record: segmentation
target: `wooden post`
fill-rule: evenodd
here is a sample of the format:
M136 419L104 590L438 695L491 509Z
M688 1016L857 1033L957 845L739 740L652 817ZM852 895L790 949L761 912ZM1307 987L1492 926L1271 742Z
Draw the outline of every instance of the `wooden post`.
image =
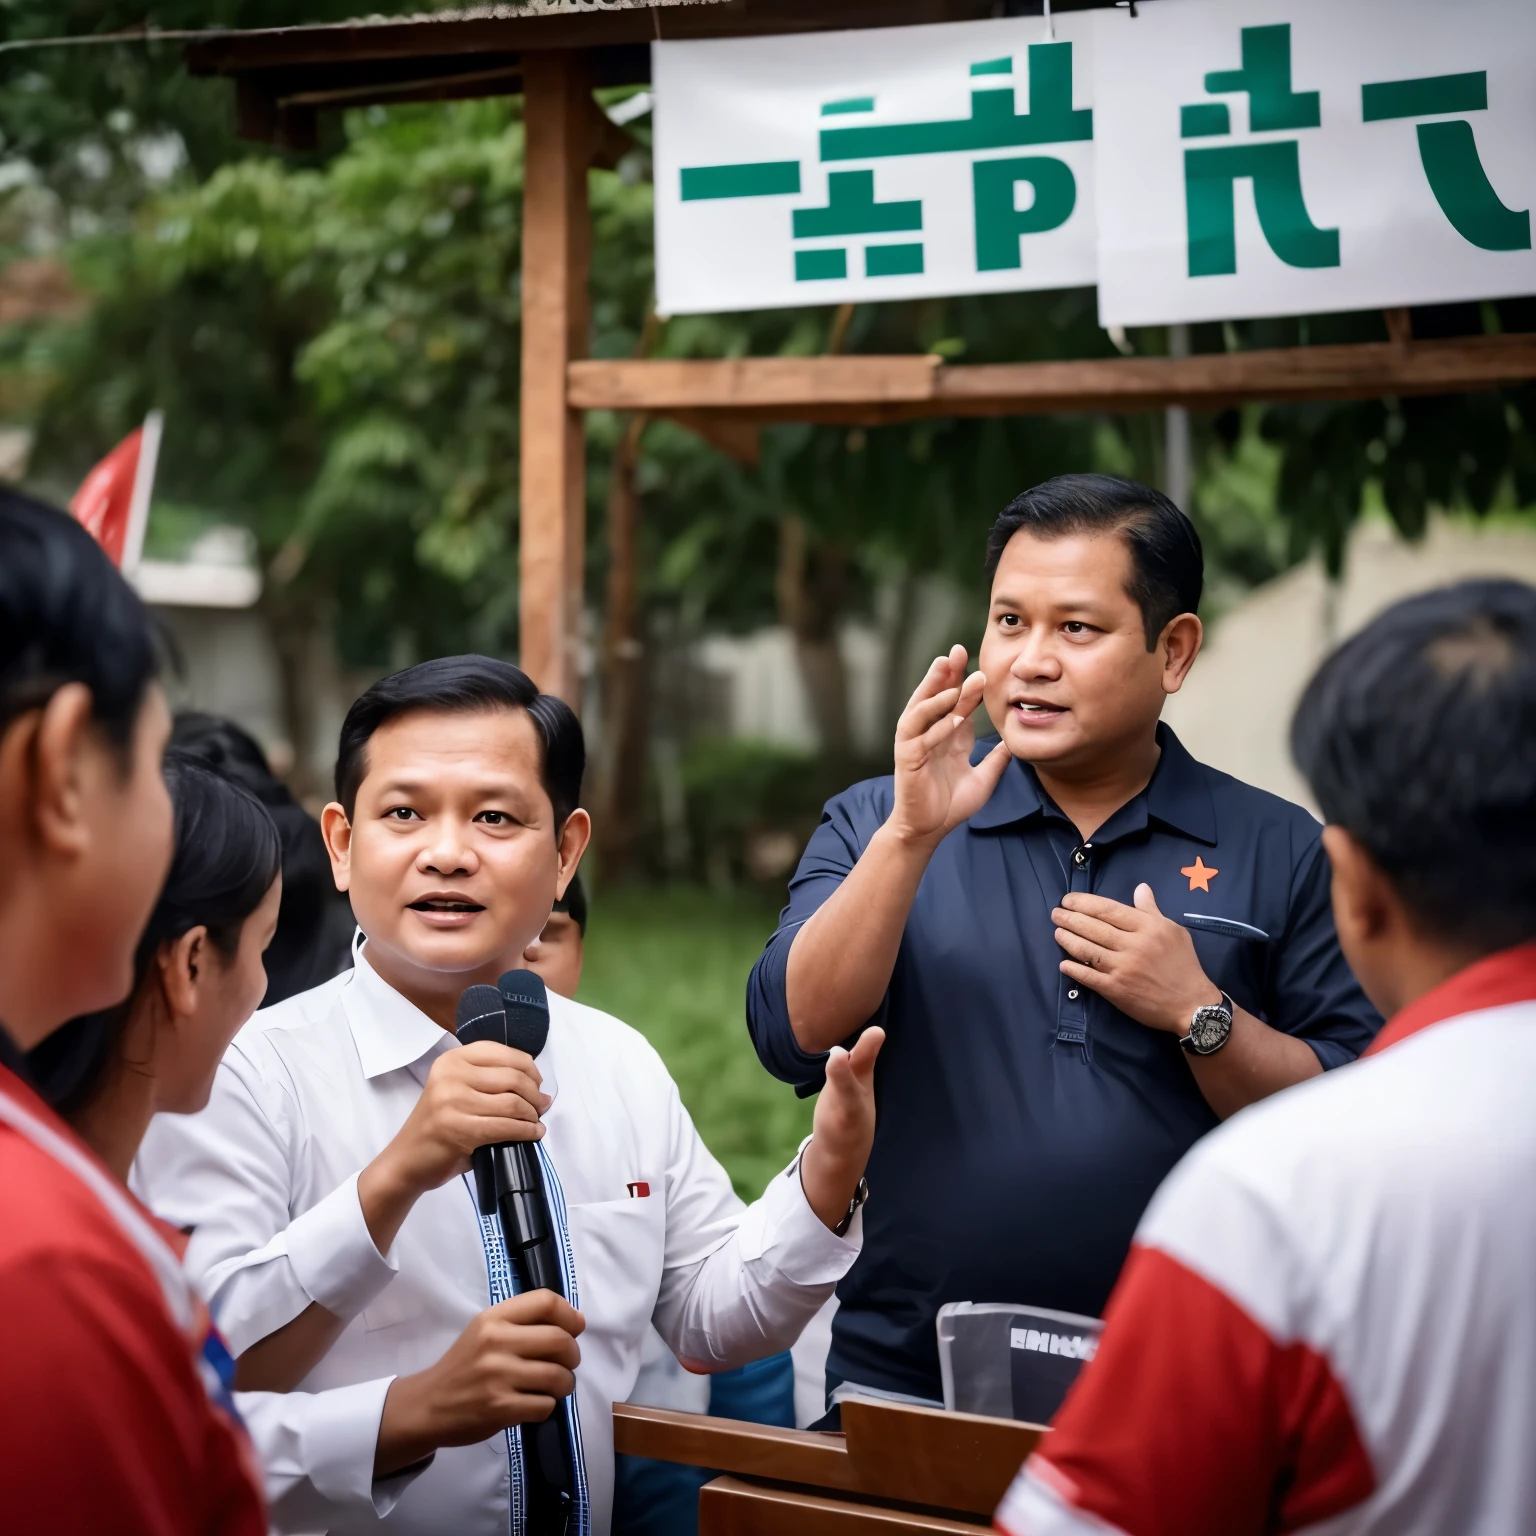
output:
M585 545L585 488L582 416L567 403L567 366L585 355L588 331L588 280L591 238L586 187L592 132L591 90L586 59L577 52L529 53L525 63L525 182L523 216L520 525L520 645L522 666L540 687L580 708L579 651Z

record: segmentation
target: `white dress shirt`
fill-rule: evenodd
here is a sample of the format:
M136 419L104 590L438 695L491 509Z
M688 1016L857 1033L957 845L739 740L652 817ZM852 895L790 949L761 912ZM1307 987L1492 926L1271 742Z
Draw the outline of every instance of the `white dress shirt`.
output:
M456 1041L373 971L363 950L353 971L254 1016L221 1063L209 1106L197 1116L157 1116L135 1164L135 1187L161 1217L193 1231L186 1261L236 1356L317 1302L345 1321L345 1331L293 1394L253 1394L248 1418L266 1462L275 1524L284 1532L392 1530L417 1536L506 1536L510 1493L506 1437L440 1451L421 1473L374 1482L372 1469L383 1402L391 1379L432 1365L491 1299L472 1180L459 1178L419 1198L386 1255L374 1248L357 1197L357 1175L397 1133L417 1099L433 1060ZM613 1471L611 1408L634 1388L646 1333L653 1324L677 1355L725 1369L788 1347L856 1258L862 1221L838 1238L810 1210L794 1164L748 1209L698 1135L658 1054L635 1030L602 1013L551 993L549 1040L538 1062L551 1103L544 1141L564 1189L585 1329L576 1384L595 1536L609 1532Z

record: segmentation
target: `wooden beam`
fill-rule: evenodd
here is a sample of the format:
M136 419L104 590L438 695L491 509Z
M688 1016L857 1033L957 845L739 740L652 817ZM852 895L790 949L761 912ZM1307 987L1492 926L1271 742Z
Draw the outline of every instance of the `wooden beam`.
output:
M872 425L921 417L984 416L1081 411L1133 412L1179 405L1206 412L1245 402L1359 398L1477 391L1536 378L1536 334L1519 333L1440 341L1318 346L1218 354L988 365L950 366L931 356L774 357L727 360L590 360L571 365L568 397L573 408L697 413L704 418L766 421L803 420Z
M568 368L585 353L588 330L588 278L591 237L586 178L592 138L587 60L575 53L552 53L527 67L525 93L526 146L523 217L521 422L520 433L520 645L522 666L540 687L579 708L579 652L585 546L584 448L580 413L565 399Z
M500 95L519 94L522 90L522 69L520 64L510 64L490 69L390 81L343 85L321 89L297 90L279 97L280 106L339 107L408 102L477 99Z
M699 1536L862 1536L980 1536L991 1528L986 1521L971 1522L931 1513L848 1502L792 1489L762 1485L723 1476L705 1485L699 1496Z
M853 1399L841 1405L845 1435L791 1430L649 1407L614 1405L615 1451L662 1460L709 1467L717 1471L947 1509L983 1517L990 1516L1018 1470L1045 1432L1044 1427L1006 1420Z
M881 1497L991 1517L1024 1461L1047 1431L1042 1426L1002 1419L849 1398L841 1404L841 1419L847 1442L849 1460L862 1488Z
M843 1435L795 1430L637 1405L613 1405L614 1451L689 1465L706 1466L720 1471L851 1492L861 1491L861 1484L850 1462Z
M1384 309L1382 313L1389 340L1396 345L1405 346L1413 341L1411 311L1405 307Z
M648 81L648 45L657 35L669 39L787 34L983 18L993 14L993 0L750 0L698 0L694 3L558 13L492 16L465 14L211 32L185 45L184 58L193 74L239 74L252 70L372 59L519 50L593 50L628 47L642 50L629 56L638 69L630 84Z

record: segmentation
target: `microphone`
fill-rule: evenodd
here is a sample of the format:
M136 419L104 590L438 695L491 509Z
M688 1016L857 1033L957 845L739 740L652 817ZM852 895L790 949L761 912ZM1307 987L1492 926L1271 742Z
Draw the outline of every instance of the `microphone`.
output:
M519 1294L543 1287L568 1300L560 1258L555 1244L541 1162L534 1142L513 1141L479 1147L472 1153L478 1208L483 1216L497 1215ZM488 1039L537 1057L547 1039L549 1023L547 992L542 979L528 970L505 972L496 988L483 984L467 987L458 1004L455 1033L461 1045ZM527 1513L530 1536L564 1536L574 1529L576 1512L574 1460L564 1405L558 1402L549 1420L519 1426L525 1451Z
M533 1142L515 1141L477 1148L472 1158L481 1215L499 1215L509 1257L518 1281L518 1290L550 1289L567 1300L563 1272L553 1238L541 1164ZM456 1035L462 1045L488 1039L535 1056L542 1050L548 1031L548 1002L543 980L530 971L510 971L501 978L501 990L484 984L468 987L459 1000ZM515 999L513 1009L504 1005L509 982Z

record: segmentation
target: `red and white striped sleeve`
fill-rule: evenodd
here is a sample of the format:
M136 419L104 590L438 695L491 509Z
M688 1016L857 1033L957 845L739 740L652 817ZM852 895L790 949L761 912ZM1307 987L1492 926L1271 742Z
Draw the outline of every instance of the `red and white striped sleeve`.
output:
M1291 1531L1344 1512L1370 1496L1376 1481L1343 1381L1306 1326L1314 1313L1301 1267L1263 1204L1205 1159L1203 1169L1177 1171L1151 1208L1106 1311L1106 1327L1096 1359L1080 1375L1042 1449L1029 1459L995 1515L997 1530L1012 1536L1242 1536Z

